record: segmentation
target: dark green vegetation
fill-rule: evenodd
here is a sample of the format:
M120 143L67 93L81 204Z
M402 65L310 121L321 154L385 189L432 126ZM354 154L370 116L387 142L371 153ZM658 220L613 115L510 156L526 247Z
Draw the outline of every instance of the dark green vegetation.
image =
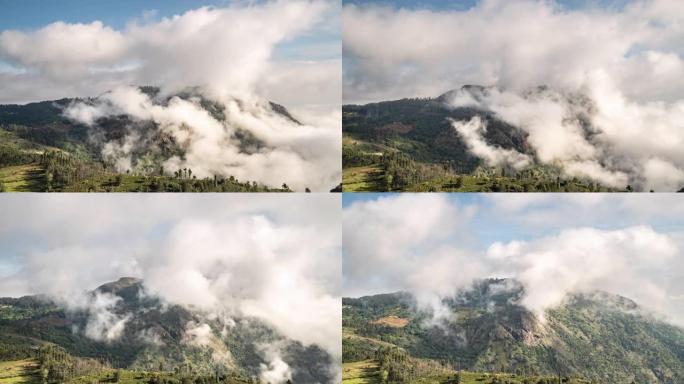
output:
M125 383L257 383L261 365L266 363L260 351L261 347L275 343L282 345L282 358L292 369L294 383L326 383L331 381L330 356L318 347L307 347L285 338L272 328L257 319L249 318L232 318L233 324L192 311L180 306L161 303L158 299L143 294L141 281L130 278L123 278L116 282L104 285L93 291L92 295L114 295L121 298L111 310L116 316L129 318L120 337L109 341L97 341L85 335L92 314L85 310L69 310L45 296L0 299L0 360L9 366L28 365L26 370L17 369L13 376L29 377L43 383L42 374L48 383L74 383L115 382L115 375L119 375L119 381ZM190 329L193 324L207 324L211 330L205 343L193 343ZM13 381L3 381L0 375L0 384Z
M381 382L382 375L388 376L387 382L406 383L452 383L454 374L460 370L467 383L557 383L559 375L563 383L663 383L672 384L684 382L684 330L661 322L639 312L637 305L629 299L603 293L570 296L564 305L547 312L544 323L518 303L525 290L514 281L489 279L475 284L472 289L460 292L457 296L443 301L451 315L435 322L427 310L419 310L413 297L407 293L386 294L353 299L343 298L343 359L347 378L352 381L352 376L366 377L349 383ZM366 366L365 370L353 369L348 363L357 363ZM388 369L385 361L387 353L395 366ZM428 363L437 368L422 369Z
M62 99L22 105L0 105L0 191L58 191L81 192L249 192L290 191L285 180L282 186L267 186L230 177L215 176L207 178L199 178L192 173L192 169L164 169L162 165L165 160L173 156L184 157L184 151L172 136L158 129L153 122L138 121L126 115L97 119L97 127L89 127L70 120L63 115L64 109L75 102L93 103L93 99ZM114 164L102 155L104 144L110 142L122 143L130 130L134 130L145 144L144 148L134 150L131 155L134 160L131 171L124 173L117 172ZM201 105L217 119L225 119L223 108L220 104L201 98ZM258 140L245 131L238 130L238 138L246 150L260 146ZM284 107L271 103L271 109L298 124ZM143 91L152 96L157 95L160 90L150 87L142 87ZM183 98L195 98L197 94L190 92L175 96Z
M439 191L546 192L559 191L576 192L609 191L606 187L591 181L564 177L557 167L536 165L519 171L505 167L486 167L482 160L471 154L449 120L466 121L478 115L488 124L485 139L490 145L532 155L525 132L498 119L488 112L472 108L452 108L446 105L450 92L436 98L406 99L361 105L343 105L343 183L345 191ZM464 86L463 90L467 91L482 88L473 86Z

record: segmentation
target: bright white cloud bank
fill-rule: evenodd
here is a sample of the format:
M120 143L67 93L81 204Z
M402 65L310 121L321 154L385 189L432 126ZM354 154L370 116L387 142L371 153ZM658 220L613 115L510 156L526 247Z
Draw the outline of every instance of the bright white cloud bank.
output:
M330 59L305 60L273 56L277 46L287 43L314 58L317 51L339 47L338 42L316 47L292 43L299 37L319 33L337 24L338 3L334 1L304 0L291 1L278 0L256 4L237 2L224 8L204 7L162 20L132 21L125 29L116 30L98 21L87 24L53 23L35 31L0 31L0 57L20 70L0 71L0 102L22 102L78 96L96 96L112 90L93 105L73 104L65 114L76 121L93 126L98 118L120 113L129 114L137 119L153 120L182 144L188 154L187 159L167 159L167 169L191 168L197 176L234 176L241 180L252 180L278 187L284 182L300 191L307 187L325 192L339 183L341 163L340 102L340 59L333 54ZM226 121L217 121L193 102L176 98L163 106L150 100L130 85L153 85L162 87L162 98L195 86L207 98L218 102L227 109ZM103 143L103 156L120 170L135 170L136 160L130 152L146 145L134 127L123 142ZM235 133L238 129L248 132L264 144L262 148L247 153L238 145ZM286 105L304 125L300 126L272 112L266 100Z
M0 277L0 297L36 293L50 294L76 308L88 308L91 319L83 333L96 340L115 341L124 331L128 318L115 315L112 310L119 298L108 294L87 297L84 292L123 276L133 276L143 279L146 292L168 302L200 310L220 318L245 317L257 318L272 326L284 335L305 345L317 345L332 356L336 375L341 361L340 234L339 196L322 194L302 196L206 196L188 198L170 195L153 197L123 196L114 199L101 196L33 196L29 204L20 197L3 199L1 210L15 220L0 225L0 241L5 245L0 253L0 264L13 264L15 272ZM266 375L288 378L289 369L279 356L275 346L264 347L264 357L270 361ZM188 329L189 340L198 345L211 345L205 324L193 324Z
M0 94L0 102L34 101L71 96L95 96L120 84L158 85L171 92L188 87L203 86L218 94L239 95L262 87L266 94L287 91L302 90L302 85L307 84L309 92L298 95L297 105L326 103L333 104L338 101L330 97L330 88L339 89L339 69L325 60L302 61L284 58L272 58L276 46L326 27L322 23L334 23L337 3L330 1L314 0L276 1L259 4L236 2L223 8L205 7L160 20L133 20L123 30L116 30L98 21L87 24L54 23L31 32L7 30L0 33L0 57L22 70L0 73L4 86ZM283 68L296 78L295 87L279 73ZM317 86L305 83L308 78ZM306 76L311 71L316 76ZM284 103L289 100L273 100Z
M671 215L660 210L663 204L672 203L669 197L660 204L631 204L628 197L607 196L580 203L568 198L529 197L514 204L498 198L485 198L475 203L462 203L440 195L403 195L353 203L343 210L343 273L344 294L352 296L402 290L413 292L422 305L440 310L440 298L451 296L459 290L469 287L475 280L490 277L513 277L526 287L522 304L542 317L545 310L561 304L568 294L587 293L598 290L629 297L645 308L658 312L677 324L684 325L684 286L681 279L684 274L683 244L681 226L674 232L660 232L653 226ZM541 234L538 228L544 225L534 219L535 211L532 207L542 205L541 210L562 221L567 209L578 215L607 214L613 218L626 212L626 225L600 229L586 225L576 226L570 218L558 230ZM525 229L519 236L525 236L520 240L480 240L474 234L473 226L482 226L487 234ZM501 216L516 215L516 219L509 221Z
M399 10L386 7L345 6L343 12L343 39L345 60L344 99L348 102L437 95L467 83L496 87L492 92L476 100L462 95L453 100L453 106L471 106L491 111L501 119L529 132L529 141L539 162L561 165L567 175L595 179L609 186L623 187L628 183L641 189L672 190L684 186L684 160L681 149L684 142L684 58L684 3L672 0L634 1L621 10L594 8L567 10L551 1L524 0L520 1L484 0L468 11ZM541 85L549 86L551 91L530 94L530 90ZM511 159L500 155L498 165L510 163ZM463 137L471 146L482 138ZM485 154L473 152L491 162L491 149ZM583 104L580 95L590 98Z

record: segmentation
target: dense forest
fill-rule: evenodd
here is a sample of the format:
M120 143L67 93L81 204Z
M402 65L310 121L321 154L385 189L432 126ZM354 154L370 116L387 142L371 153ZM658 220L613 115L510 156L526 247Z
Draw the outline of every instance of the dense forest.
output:
M76 383L111 382L134 383L234 383L267 384L260 379L265 360L260 348L266 345L276 344L280 346L283 361L291 368L293 383L331 382L333 374L330 369L331 357L317 346L306 346L286 338L271 327L256 319L233 317L230 328L219 319L207 319L205 315L181 306L163 303L153 296L141 296L142 282L131 278L123 278L118 281L106 284L92 291L92 295L111 294L121 298L112 309L113 316L128 319L122 334L114 340L99 340L88 336L85 331L94 314L88 309L68 309L46 296L28 296L20 298L0 298L0 383ZM211 329L211 341L208 345L189 342L190 325L204 323Z
M448 93L437 98L423 98L405 99L361 105L343 105L343 187L345 191L450 191L473 192L592 192L613 190L593 181L564 176L561 169L553 166L536 164L517 170L510 167L489 167L480 159L472 154L451 124L450 120L463 121L479 115L488 125L484 137L490 145L531 155L525 132L498 119L488 112L467 107L451 108L445 104ZM624 191L632 190L630 186L625 186ZM475 86L464 86L467 90Z

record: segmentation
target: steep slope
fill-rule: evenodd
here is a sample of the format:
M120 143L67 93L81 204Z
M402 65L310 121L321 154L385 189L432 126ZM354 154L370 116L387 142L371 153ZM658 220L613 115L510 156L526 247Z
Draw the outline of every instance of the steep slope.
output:
M451 122L467 122L478 116L487 127L482 136L488 146L523 154L534 160L535 155L528 141L528 133L499 119L490 111L468 106L454 107L451 100L458 95L477 100L490 92L491 88L466 84L459 89L447 92L435 98L405 99L360 105L343 105L343 167L346 171L343 183L349 186L348 191L362 190L365 185L354 186L360 176L367 180L373 190L490 191L580 191L607 190L596 182L564 176L560 168L552 165L542 165L535 162L522 169L514 169L509 166L490 167L480 158L472 153L467 144L454 127ZM529 91L530 95L545 92L544 86ZM585 98L577 96L573 103L589 103ZM362 167L376 167L365 173ZM373 183L373 177L385 180ZM587 135L592 134L587 126Z
M535 374L577 376L602 382L679 383L684 379L684 330L662 322L640 313L638 305L628 299L604 293L570 296L564 305L547 312L544 323L518 303L525 290L518 284L509 280L485 280L443 303L450 309L450 316L435 321L426 310L419 310L413 297L405 292L344 300L343 313L344 338L343 347L345 362L363 360L372 357L375 350L388 343L402 348L415 357L439 360L464 369L503 372L520 371ZM400 324L396 319L404 319Z
M93 358L114 367L145 371L158 370L160 366L166 371L191 368L193 373L210 375L235 373L247 377L259 376L263 364L268 364L261 349L270 345L277 345L282 352L282 360L291 367L294 381L304 383L326 383L332 380L330 355L315 346L306 347L284 337L271 327L256 319L237 316L218 318L180 306L166 303L145 293L143 282L134 278L123 278L117 281L105 284L89 293L91 301L84 307L72 309L45 296L0 299L0 359L7 350L4 359L25 358L19 351L30 351L41 345L50 344L58 345L75 357Z
M488 143L505 148L512 148L523 153L527 151L526 134L519 129L495 118L491 113L471 108L451 108L445 103L455 91L451 91L432 99L405 99L360 105L344 105L343 110L343 132L355 138L398 149L420 162L437 163L452 162L455 169L460 173L470 173L480 164L480 160L471 154L449 121L450 118L458 121L467 120L479 115L489 123L485 137ZM461 89L471 92L481 91L483 87L465 86Z

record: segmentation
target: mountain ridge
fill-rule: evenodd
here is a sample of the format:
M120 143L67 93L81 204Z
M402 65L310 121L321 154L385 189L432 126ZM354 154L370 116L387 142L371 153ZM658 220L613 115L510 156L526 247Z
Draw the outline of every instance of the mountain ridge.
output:
M106 98L111 91L95 97L61 99L23 104L0 105L0 191L152 191L178 192L185 191L286 191L291 191L284 179L282 185L266 185L247 180L237 180L234 176L217 174L199 178L186 168L178 169L164 169L165 162L172 158L185 159L189 144L180 140L152 120L141 120L123 112L88 115L88 121L82 121L65 113L78 106L96 109L102 107L116 110ZM226 108L223 104L208 97L198 88L189 88L173 94L163 95L158 87L143 86L135 88L157 106L164 107L177 98L193 103L221 124L227 120ZM238 124L231 137L239 152L248 155L258 153L269 145ZM278 116L294 126L303 126L285 106L263 99L259 104L260 111ZM246 102L236 99L237 108L245 108Z
M268 362L262 351L265 346L278 345L283 360L291 368L294 382L312 382L327 383L334 379L330 371L331 357L317 345L305 346L284 336L273 327L256 318L234 315L229 318L214 317L182 306L163 302L158 298L144 294L144 280L126 277L102 285L85 294L92 299L88 305L70 308L61 304L61 299L46 299L45 295L25 296L21 298L0 298L0 352L6 347L36 349L43 345L57 345L74 357L94 359L118 368L136 371L155 371L160 365L171 371L191 365L194 373L203 375L232 374L247 377L257 377ZM116 338L106 339L118 322L124 322Z
M346 363L372 358L382 343L389 343L405 350L413 357L439 361L468 370L492 372L507 372L522 371L535 374L577 376L610 383L635 381L641 383L679 383L684 377L684 329L643 314L637 304L630 299L606 293L591 293L571 296L559 307L548 310L543 321L519 304L520 292L518 288L494 292L490 288L501 285L501 281L485 280L442 302L449 310L449 315L435 323L430 314L416 306L415 297L405 292L343 299L343 326L345 330L343 341L343 358ZM396 316L407 321L403 327L391 327L377 321L389 316Z
M343 167L346 191L457 191L464 192L609 191L614 190L592 180L566 176L558 164L542 164L536 160L521 169L505 165L491 166L470 150L466 141L454 127L453 122L466 123L477 117L487 128L480 133L485 144L495 149L515 153L533 160L536 156L526 131L499 118L495 113L468 103L456 107L452 102L456 96L478 101L497 87L490 86L465 85L448 91L436 97L422 98L407 98L363 104L343 104ZM591 100L581 94L566 95L557 93L547 86L539 86L529 90L525 97L564 97L579 110L592 111ZM591 140L595 132L588 123L588 117L579 112L578 117L585 135Z

